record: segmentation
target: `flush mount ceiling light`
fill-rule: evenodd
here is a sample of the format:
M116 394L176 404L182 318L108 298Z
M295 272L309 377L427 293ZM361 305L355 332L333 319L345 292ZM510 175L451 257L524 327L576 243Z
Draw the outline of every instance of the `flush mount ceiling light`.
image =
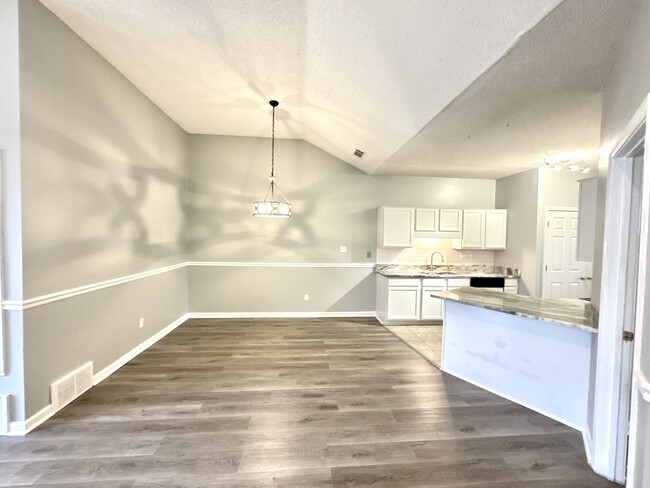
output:
M271 171L269 179L270 183L264 199L260 201L253 202L253 216L267 218L287 218L291 217L291 204L277 186L274 170L274 148L275 126L275 108L280 104L275 99L268 102L272 107L272 136L271 159ZM276 192L279 194L284 201L279 201L276 197Z
M570 160L550 162L545 159L542 167L546 169L557 171L568 170L572 172L588 173L590 170L586 163L580 161Z

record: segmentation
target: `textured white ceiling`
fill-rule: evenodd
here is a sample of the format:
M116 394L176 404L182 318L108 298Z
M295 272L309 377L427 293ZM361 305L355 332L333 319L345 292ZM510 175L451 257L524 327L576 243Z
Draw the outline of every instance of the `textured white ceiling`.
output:
M565 0L523 38L517 45L431 121L414 137L378 168L376 174L396 174L487 178L498 178L514 174L539 166L545 157L551 160L576 159L587 162L592 169L596 168L600 142L601 90L610 68L616 48L634 7L634 2L603 0Z
M302 138L369 173L382 165L382 172L438 173L429 169L431 145L424 141L436 116L516 44L518 40L543 19L562 0L408 0L183 0L40 0L189 133L270 136L269 98L279 99L277 134L281 137ZM520 112L534 109L534 104L524 107L512 103L505 106L529 120L532 115ZM590 115L593 91L591 87L582 94ZM590 21L591 2L582 1L584 22ZM465 107L463 115L474 125L471 105ZM355 147L367 152L361 161L352 156ZM493 120L495 108L488 103L486 109ZM526 64L535 64L536 58L521 60ZM434 131L437 141L447 133ZM447 164L443 159L435 159L438 166ZM529 83L524 76L517 83ZM492 150L488 145L479 154Z

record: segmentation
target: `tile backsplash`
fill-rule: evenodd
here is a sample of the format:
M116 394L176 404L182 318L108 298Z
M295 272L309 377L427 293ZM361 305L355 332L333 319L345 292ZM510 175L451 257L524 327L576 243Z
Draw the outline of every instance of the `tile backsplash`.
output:
M452 239L423 238L415 238L413 247L396 249L390 248L377 248L377 263L382 264L405 264L420 265L429 264L431 255L435 251L440 251L445 257L445 263L450 264L467 264L490 265L494 265L494 251L484 250L456 250L452 248ZM434 256L434 264L440 264L440 256Z

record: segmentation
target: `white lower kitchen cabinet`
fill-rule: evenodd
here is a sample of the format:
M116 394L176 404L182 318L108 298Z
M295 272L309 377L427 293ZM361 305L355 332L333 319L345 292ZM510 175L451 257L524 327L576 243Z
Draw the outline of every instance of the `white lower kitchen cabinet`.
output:
M440 323L444 316L444 300L431 296L433 293L470 286L470 278L390 278L377 274L377 317L382 324L395 325L422 322ZM518 278L506 278L504 292L509 293L517 293Z
M422 297L421 320L443 320L443 299L432 297L431 294L435 292L445 291L445 287L423 287L422 292Z
M382 275L377 275L377 316L381 323L388 321L415 321L419 320L421 303L421 279L417 278L388 278Z
M445 291L447 288L447 279L435 279L423 278L422 283L421 311L420 318L421 320L436 321L442 321L443 317L443 299L430 296L435 292Z
M410 286L397 286L395 287L389 287L388 294L388 318L392 320L419 320L420 298L421 288Z

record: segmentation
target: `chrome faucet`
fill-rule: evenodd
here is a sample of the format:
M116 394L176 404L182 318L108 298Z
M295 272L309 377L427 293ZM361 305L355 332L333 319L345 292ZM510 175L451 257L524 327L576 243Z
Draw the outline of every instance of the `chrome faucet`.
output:
M440 255L441 259L441 262L444 263L445 261L445 259L444 254L438 251L436 251L432 253L430 259L430 269L433 269L433 259L436 254Z

